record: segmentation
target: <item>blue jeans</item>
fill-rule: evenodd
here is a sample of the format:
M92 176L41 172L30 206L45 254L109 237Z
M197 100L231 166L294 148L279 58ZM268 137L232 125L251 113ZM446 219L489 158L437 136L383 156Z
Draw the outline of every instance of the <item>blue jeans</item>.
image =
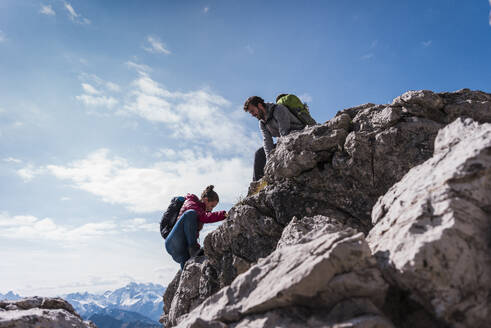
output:
M180 263L182 270L187 260L190 258L188 247L196 245L197 243L198 217L196 211L192 210L185 211L176 223L165 241L165 247L167 251L177 263Z

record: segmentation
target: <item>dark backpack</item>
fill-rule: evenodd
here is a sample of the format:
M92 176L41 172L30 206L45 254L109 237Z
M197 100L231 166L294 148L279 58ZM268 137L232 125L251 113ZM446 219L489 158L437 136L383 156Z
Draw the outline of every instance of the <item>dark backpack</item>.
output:
M305 125L309 126L317 124L315 120L311 117L310 112L308 106L301 101L296 95L292 94L279 94L276 99L276 103L286 106L292 114L296 117Z
M164 213L160 222L160 231L163 238L166 239L169 234L177 221L180 210L185 200L185 197L173 197L167 209Z

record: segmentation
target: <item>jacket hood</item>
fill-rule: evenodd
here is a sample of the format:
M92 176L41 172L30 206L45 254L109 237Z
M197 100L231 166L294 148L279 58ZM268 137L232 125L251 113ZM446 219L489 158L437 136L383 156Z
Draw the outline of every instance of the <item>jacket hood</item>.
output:
M194 194L192 194L188 193L185 198L186 200L190 200L196 202L200 202L199 198Z
M189 203L193 203L200 207L204 209L206 209L206 205L202 202L200 200L195 194L187 194L185 200Z

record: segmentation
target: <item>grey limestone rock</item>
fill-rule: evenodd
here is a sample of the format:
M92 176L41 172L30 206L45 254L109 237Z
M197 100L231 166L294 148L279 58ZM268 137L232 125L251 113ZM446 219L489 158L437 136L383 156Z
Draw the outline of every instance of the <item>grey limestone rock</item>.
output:
M376 314L366 314L369 309L375 310L372 304L362 299L355 299L344 302L328 313L326 311L307 309L299 307L292 307L270 311L262 314L248 316L238 323L227 326L235 328L249 328L251 327L264 328L287 327L292 328L382 328L393 328L392 323L383 316ZM224 324L223 327L228 327Z
M368 237L368 241L390 280L404 290L408 290L412 297L440 319L455 327L483 327L488 325L491 317L491 256L490 252L491 238L491 124L479 124L470 119L459 118L439 132L435 142L435 153L432 158L410 171L379 200L373 209L372 220L375 225Z
M408 92L397 98L389 105L378 105L368 104L339 112L335 118L325 124L307 128L278 139L277 147L267 164L265 170L270 189L286 180L291 184L295 183L305 189L321 192L332 207L343 211L358 219L366 232L371 228L370 217L371 210L377 199L406 174L409 169L422 163L433 155L434 140L438 131L457 117L469 117L481 122L491 122L491 96L478 91L462 91L438 94L424 90ZM314 207L311 212L295 216L322 214L322 207L318 210Z
M266 258L260 260L247 271L236 278L232 284L216 293L187 315L179 319L178 327L194 327L198 322L219 325L218 323L244 325L248 321L257 321L272 320L269 315L262 319L257 319L269 311L273 317L276 309L303 308L306 318L320 309L324 309L326 322L332 321L333 327L337 320L344 321L347 313L356 313L356 316L374 315L383 317L378 309L384 302L386 290L388 286L382 278L363 235L350 228L344 228L338 231L324 234L309 242L291 245L279 248ZM340 302L352 299L351 304L346 303L346 310L342 312ZM386 327L391 327L390 322L384 319L387 323ZM283 319L295 321L292 317ZM312 327L320 326L313 323Z
M199 256L189 260L186 264L184 270L179 271L167 289L164 295L164 312L159 321L167 327L175 324L180 316L189 312L218 290L217 278L213 267L210 266L209 261L203 256Z
M0 327L4 328L16 327L21 328L26 327L61 328L96 328L95 324L89 321L83 321L70 304L64 300L60 298L31 297L15 301L0 301L0 309L4 310L0 312Z
M294 217L288 226L283 231L280 241L278 242L277 249L278 249L292 245L306 243L316 239L325 234L339 231L346 228L341 222L343 222L342 213L339 213L337 218L335 214L330 217L320 215L312 217L305 217L301 219Z
M159 322L160 322L166 326L170 325L169 320L169 312L170 312L173 299L176 294L179 284L182 271L183 270L180 270L173 279L166 289L163 296L163 313L159 320ZM174 310L175 314L176 310Z
M328 155L330 150L335 150L342 146L347 135L350 125L351 117L345 113L322 125L316 125L305 129L300 133L292 133L287 136L281 138L276 146L274 159L269 161L265 169L266 176L278 176L287 178L297 176L304 171L312 169L316 166L318 162L326 159L324 155Z
M220 288L230 284L237 274L237 268L239 270L250 263L256 262L260 258L264 257L271 253L275 248L281 234L282 227L271 217L254 207L245 204L235 206L229 213L229 218L214 232L208 235L204 242L205 253L219 273L218 277Z
M229 219L206 237L204 245L206 263L187 265L175 285L185 277L193 287L186 291L184 286L167 290L166 295L172 300L165 310L165 319L172 312L172 323L187 327L265 326L324 326L316 322L325 322L325 327L384 327L392 325L387 317L401 327L419 326L436 327L480 322L488 302L483 301L489 290L483 287L488 278L483 268L485 244L479 236L491 233L483 220L467 220L471 206L477 207L489 218L489 204L470 187L489 188L489 183L471 179L473 174L460 176L464 169L455 163L459 163L470 172L480 172L483 163L460 162L456 159L453 166L444 160L460 142L457 136L465 136L468 128L474 124L491 122L491 94L463 89L452 93L435 93L425 90L408 92L384 105L366 104L341 111L330 121L278 138L277 146L266 166L263 180L250 186L250 194L231 209ZM448 175L457 174L446 187L454 197L448 210L459 214L458 225L439 225L430 219L451 199L438 201L424 193L433 170L412 176L414 180L404 182L413 192L430 201L419 207L420 199L404 200L402 204L388 200L409 197L400 189L391 188L411 170L431 159L434 153L442 158ZM357 244L366 245L363 235L367 235L383 270L384 280L373 263L374 257L362 247L358 250L367 265L362 273L350 267L341 274L335 273L327 285L313 276L329 277L335 257L320 255L318 251L329 253L330 237L337 235L344 246ZM348 314L351 307L340 304L368 304L361 301L366 299L371 305L364 311ZM476 123L463 123L438 132L457 118L472 118ZM448 252L452 261L457 253L469 258L447 263L443 259ZM452 143L439 141L454 129ZM429 283L435 271L447 278ZM414 219L413 214L422 218L423 225L407 223ZM473 266L470 275L460 273L462 266ZM423 261L431 252L435 267ZM445 265L459 267L449 276ZM410 315L398 314L397 306L405 308ZM313 299L321 305L319 310L309 306ZM418 269L409 269L412 256ZM309 273L297 275L301 268L309 268ZM384 298L388 283L391 297ZM351 293L358 288L367 292L359 294ZM335 307L342 310L333 320ZM448 243L447 227L454 243ZM482 306L475 306L473 299L478 299ZM190 298L186 301L177 300L185 296ZM189 310L193 315L182 316ZM350 262L351 255L343 254ZM468 278L471 283L459 281ZM376 201L389 191L380 202Z

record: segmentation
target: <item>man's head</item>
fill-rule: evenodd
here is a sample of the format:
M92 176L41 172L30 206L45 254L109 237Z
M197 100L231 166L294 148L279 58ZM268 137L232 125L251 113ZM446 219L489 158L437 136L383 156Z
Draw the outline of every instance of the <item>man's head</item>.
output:
M247 99L244 105L244 110L259 120L264 120L266 117L266 113L265 104L263 99L257 96L252 96Z

